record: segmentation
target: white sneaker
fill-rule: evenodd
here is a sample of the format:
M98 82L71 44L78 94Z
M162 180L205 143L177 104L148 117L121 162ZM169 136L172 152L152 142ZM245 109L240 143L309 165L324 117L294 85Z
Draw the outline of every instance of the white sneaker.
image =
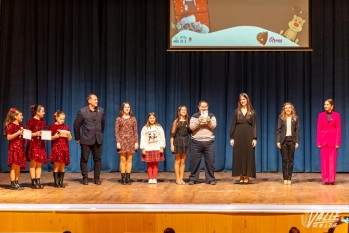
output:
M149 179L148 182L148 184L152 184L153 183L153 179Z
M157 184L157 179L153 179L153 184Z

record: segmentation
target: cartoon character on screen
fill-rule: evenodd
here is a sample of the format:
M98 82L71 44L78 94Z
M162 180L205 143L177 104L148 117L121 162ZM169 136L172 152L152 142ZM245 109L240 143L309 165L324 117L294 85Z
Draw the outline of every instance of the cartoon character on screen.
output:
M191 16L184 16L177 25L177 28L179 32L183 30L187 30L196 32L201 33L207 33L209 32L209 28L205 25L200 23L201 22L196 22L196 19L194 15L189 15Z
M293 42L298 44L299 40L297 37L297 34L302 31L304 23L306 22L305 18L306 18L305 14L300 8L296 7L295 6L292 10L294 11L294 15L291 21L290 20L288 24L289 28L286 31L282 30L280 32L281 36L282 35Z

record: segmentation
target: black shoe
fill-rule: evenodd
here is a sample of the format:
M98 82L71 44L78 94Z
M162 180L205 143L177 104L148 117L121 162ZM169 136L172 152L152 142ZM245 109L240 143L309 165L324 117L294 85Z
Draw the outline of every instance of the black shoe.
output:
M13 190L17 190L17 188L15 182L16 181L11 181L11 184L10 189Z
M18 190L22 190L25 189L21 186L20 185L18 181L18 180L15 181L15 185L17 189Z
M82 181L83 186L84 185L88 185L88 178L86 177L84 177Z
M125 173L121 173L121 183L122 185L126 185L126 174Z
M195 183L195 181L191 180L187 183L190 185L194 185Z
M130 173L126 173L126 177L125 182L127 185L131 185Z
M31 179L31 188L35 189L39 189L39 187L36 182L36 179Z
M59 186L60 188L59 183L59 175L58 174L60 173L56 172L53 172L54 184L54 186L58 188Z
M216 185L216 181L212 180L214 181L209 181L208 184L212 185Z
M101 183L100 179L95 179L94 182L96 185L101 185Z
M39 189L43 189L44 187L45 186L41 184L41 182L40 178L36 178L38 179L34 179L36 180L36 184L37 184Z
M58 183L60 188L65 188L65 186L63 182L64 178L65 172L59 172L58 175Z

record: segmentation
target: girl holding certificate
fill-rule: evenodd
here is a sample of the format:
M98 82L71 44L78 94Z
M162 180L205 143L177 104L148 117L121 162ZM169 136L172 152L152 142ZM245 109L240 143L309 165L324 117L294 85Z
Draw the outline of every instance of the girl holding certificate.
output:
M23 190L19 183L20 168L27 168L25 153L25 148L24 144L25 142L23 138L23 126L21 123L23 119L23 116L21 112L15 108L11 108L8 113L4 125L4 131L7 138L9 142L8 157L8 165L10 168L10 172L11 190Z
M41 131L46 129L46 122L43 118L45 114L45 110L43 106L38 104L36 105L32 105L31 108L32 117L27 121L26 128L32 132L32 138L28 141L27 150L27 158L30 162L31 188L37 189L41 189L45 187L41 183L40 179L42 170L42 165L47 163L45 143L41 138Z
M65 171L65 165L70 165L70 156L68 140L71 140L72 138L69 128L65 123L64 125L65 118L65 114L62 110L57 110L54 114L55 123L49 126L49 130L51 131L52 138L52 147L49 159L54 165L54 169L53 174L55 187L61 188L65 187L63 182Z

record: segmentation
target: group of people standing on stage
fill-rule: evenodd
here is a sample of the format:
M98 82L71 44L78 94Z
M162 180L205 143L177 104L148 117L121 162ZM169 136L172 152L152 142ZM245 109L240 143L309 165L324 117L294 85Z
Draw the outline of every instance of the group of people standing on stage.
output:
M8 165L10 168L10 173L11 189L16 190L22 190L23 188L19 183L20 169L23 168L23 169L27 168L27 161L30 161L30 166L29 170L31 179L31 187L35 189L40 189L45 188L41 181L42 164L47 164L47 155L45 146L45 142L41 138L41 131L46 129L46 122L43 118L45 114L45 108L41 105L33 105L31 108L32 117L27 122L26 126L21 124L23 117L22 112L15 108L11 108L8 112L4 126L6 136L9 141L8 160ZM63 179L64 179L65 168L70 162L70 158L68 140L73 139L69 132L69 127L64 124L65 116L64 112L57 110L54 115L55 124L50 125L49 130L51 130L52 136L52 147L49 159L54 165L54 172L53 172L55 187L64 187ZM31 138L25 148L25 140L23 137L24 129L30 130L31 134Z
M189 118L186 106L179 106L177 115L172 125L170 136L171 151L175 157L174 167L177 185L185 184L184 175L186 158L189 148L189 138L191 138L191 152L189 185L193 185L199 182L200 164L203 156L205 164L205 182L212 185L216 184L214 173L215 165L214 131L217 125L216 115L208 111L209 105L207 101L199 101L198 111ZM152 184L157 183L158 169L158 163L165 160L164 151L166 143L164 130L158 122L156 114L152 111L148 114L146 123L142 128L139 142L137 122L129 103L125 102L121 105L119 114L116 119L115 124L116 149L120 156L120 163L121 183L125 185L131 184L132 156L140 148L142 152L142 161L147 162L148 183ZM40 179L42 164L47 164L47 158L45 144L41 137L42 130L46 130L46 122L43 118L46 110L40 105L31 105L32 115L25 126L21 124L23 117L22 112L14 108L9 109L4 125L5 133L9 141L8 160L10 171L11 190L22 190L23 188L19 183L20 169L28 167L26 161L30 161L31 188L40 189L45 188ZM230 143L233 148L233 158L232 175L240 177L239 183L244 184L250 182L250 177L256 178L255 149L257 142L257 117L247 94L241 93L234 113L230 130ZM104 110L98 106L98 97L94 94L88 94L87 99L88 105L79 110L74 122L74 134L76 142L81 145L81 153L80 166L82 177L82 184L89 185L87 163L90 152L92 152L94 164L94 183L100 186L101 158L103 143L103 132L105 123ZM326 99L324 106L325 111L320 113L318 118L316 144L320 149L322 180L324 184L334 184L335 180L337 152L341 142L341 127L340 114L334 111L334 103L332 99ZM299 122L295 108L290 102L286 102L283 106L279 116L276 132L276 144L280 151L282 159L283 180L285 185L291 184L295 151L298 147L300 139ZM63 111L57 110L54 115L54 123L47 128L51 131L52 148L48 160L54 164L53 177L55 187L65 187L64 182L65 166L70 164L70 155L68 142L72 137L68 126L64 124L65 116ZM25 129L30 130L31 134L26 147L23 135Z

